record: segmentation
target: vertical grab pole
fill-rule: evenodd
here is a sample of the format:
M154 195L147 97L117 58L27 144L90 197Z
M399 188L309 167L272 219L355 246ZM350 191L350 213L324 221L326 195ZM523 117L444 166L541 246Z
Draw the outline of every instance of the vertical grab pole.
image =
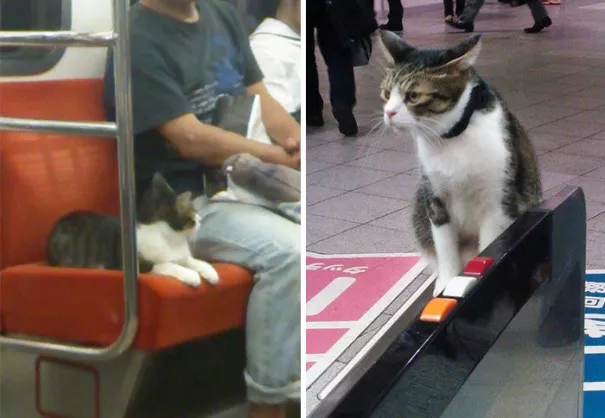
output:
M118 160L122 251L124 282L124 302L125 324L130 325L126 331L134 336L138 326L138 263L136 243L136 214L134 194L135 189L134 170L134 154L131 85L129 21L129 13L130 4L129 0L113 0L113 22L114 30L118 35L113 56L114 64Z

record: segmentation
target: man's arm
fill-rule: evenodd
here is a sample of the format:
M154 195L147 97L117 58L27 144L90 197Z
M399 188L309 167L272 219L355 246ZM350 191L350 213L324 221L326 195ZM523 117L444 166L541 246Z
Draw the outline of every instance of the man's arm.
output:
M278 101L274 99L268 91L264 83L260 81L249 86L247 89L248 95L259 95L261 102L261 110L263 123L269 135L290 153L296 153L300 151L301 135L301 130L300 126L296 121L284 108Z
M133 119L135 135L151 130L157 130L183 157L196 160L212 166L220 166L229 156L239 153L249 153L265 161L296 168L300 167L300 155L290 155L280 146L262 144L231 132L200 122L193 113L190 103L176 82L176 77L170 70L158 49L144 39L134 39L132 53L132 81Z
M167 122L158 127L159 132L172 144L183 157L200 161L213 166L219 166L230 156L240 153L247 153L257 157L263 161L288 166L296 169L300 169L300 153L289 153L279 146L264 144L214 126L201 123L193 114L188 113Z

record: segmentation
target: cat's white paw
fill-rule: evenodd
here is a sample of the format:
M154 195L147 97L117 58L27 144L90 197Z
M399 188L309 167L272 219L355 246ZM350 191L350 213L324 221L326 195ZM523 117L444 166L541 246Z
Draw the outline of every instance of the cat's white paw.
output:
M184 268L180 269L176 274L171 275L180 281L185 284L192 287L199 287L201 284L201 279L199 274L195 271L191 269L182 267Z
M433 297L437 297L438 296L444 291L452 277L444 276L439 276L435 282L435 285L433 293Z
M214 285L219 282L219 277L218 273L212 265L206 262L196 259L192 259L187 262L189 267L197 272L201 278Z

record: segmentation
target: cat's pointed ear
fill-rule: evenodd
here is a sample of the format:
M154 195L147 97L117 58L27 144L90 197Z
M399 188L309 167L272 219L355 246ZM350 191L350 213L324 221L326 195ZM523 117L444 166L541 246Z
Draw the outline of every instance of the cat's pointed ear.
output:
M417 50L406 43L406 42L393 32L385 30L380 31L381 46L387 59L392 63L400 63L405 61L411 52Z
M477 61L481 48L481 35L479 34L473 36L456 46L443 52L443 61L441 67L454 68L461 70L465 70L473 66Z
M162 174L156 171L152 179L152 189L154 193L160 195L169 194L173 194L174 192Z
M177 197L177 204L185 206L185 205L189 205L192 199L192 193L191 191L187 191L182 193Z

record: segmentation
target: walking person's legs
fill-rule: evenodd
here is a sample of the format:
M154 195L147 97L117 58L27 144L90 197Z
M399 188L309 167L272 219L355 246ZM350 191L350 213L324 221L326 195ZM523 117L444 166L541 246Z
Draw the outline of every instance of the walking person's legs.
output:
M353 109L356 104L356 89L352 53L350 49L341 45L335 32L327 13L323 13L318 19L317 24L317 42L328 69L328 74L332 111L339 124L339 131L345 135L355 135L358 131L357 123L353 114Z
M453 21L454 15L454 3L453 5L454 0L443 0L444 8L444 14L446 22L449 21Z
M463 13L465 8L466 0L456 0L455 2L456 6L455 11L455 15L459 17L462 16Z
M380 29L394 31L403 31L403 26L402 22L404 11L401 0L388 0L389 8L388 21L386 24L380 25Z
M458 20L451 23L449 25L458 29L462 29L466 32L474 32L474 22L480 10L483 6L486 0L467 0L463 11Z
M537 33L547 27L551 26L552 22L544 5L541 0L528 0L527 5L531 12L532 16L534 20L534 25L531 27L523 29L527 33Z
M324 122L322 114L323 108L323 102L319 88L319 82L317 65L315 55L315 32L317 16L317 11L313 10L308 10L307 15L306 27L307 31L306 36L306 95L307 125L312 126L323 126Z
M199 211L202 218L198 234L192 245L194 255L199 258L238 264L255 272L254 285L249 298L246 322L246 351L247 363L245 373L251 417L285 418L284 406L288 399L300 397L300 302L301 287L300 266L300 226L264 208L239 203L216 202L201 206Z

